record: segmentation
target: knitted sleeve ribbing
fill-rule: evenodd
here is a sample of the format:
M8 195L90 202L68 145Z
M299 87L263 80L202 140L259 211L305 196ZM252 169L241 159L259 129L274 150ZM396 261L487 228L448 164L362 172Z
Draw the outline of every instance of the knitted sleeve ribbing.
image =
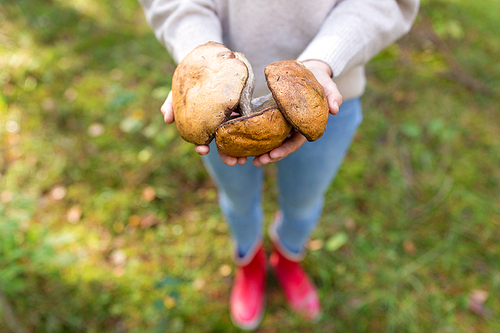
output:
M333 73L333 77L337 77L356 66L367 63L373 56L405 34L409 31L418 12L419 0L343 0L334 7L323 23L319 32L300 56L298 60L319 59L330 65Z

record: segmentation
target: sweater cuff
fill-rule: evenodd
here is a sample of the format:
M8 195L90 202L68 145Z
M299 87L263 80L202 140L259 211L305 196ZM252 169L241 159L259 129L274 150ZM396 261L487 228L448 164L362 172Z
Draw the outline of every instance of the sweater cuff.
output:
M362 59L357 59L362 52L360 52L363 45L363 41L351 35L349 38L343 37L341 32L340 34L318 36L311 42L298 58L298 60L302 61L315 59L320 60L326 63L330 66L334 78L340 76L349 63L354 63L362 61ZM325 47L326 44L330 47Z

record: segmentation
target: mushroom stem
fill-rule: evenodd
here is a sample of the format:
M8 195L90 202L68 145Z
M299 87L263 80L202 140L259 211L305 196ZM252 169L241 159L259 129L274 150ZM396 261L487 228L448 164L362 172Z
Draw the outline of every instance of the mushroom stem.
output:
M238 52L234 52L235 57L246 65L248 70L248 77L245 85L242 91L241 96L239 101L239 105L240 111L242 115L247 115L252 113L251 101L251 97L252 97L255 84L255 77L250 63L246 57L242 53Z
M266 108L271 107L277 107L276 101L274 99L271 93L270 94L258 97L251 100L251 104L252 110L251 112L258 112Z
M276 104L271 93L267 95L255 98L252 99L255 83L255 78L252 67L249 61L243 54L238 52L234 52L236 58L241 61L247 66L248 72L248 77L245 85L242 91L241 96L239 102L239 108L241 115L248 115L262 110L267 107L276 106Z

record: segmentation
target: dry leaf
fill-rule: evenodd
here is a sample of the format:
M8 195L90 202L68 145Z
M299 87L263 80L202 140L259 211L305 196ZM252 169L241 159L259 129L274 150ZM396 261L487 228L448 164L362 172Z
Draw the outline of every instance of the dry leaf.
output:
M156 198L156 192L154 188L150 186L149 186L143 189L142 196L148 203Z
M351 231L355 229L356 228L356 224L354 220L355 219L349 218L347 218L344 223L345 227L349 230Z
M66 195L67 191L65 187L61 185L57 185L59 186L56 186L52 189L50 194L53 200L60 200L64 198Z
M96 137L100 136L104 133L105 129L103 125L99 123L93 123L88 127L87 132L91 137Z
M82 210L80 206L76 205L75 205L68 210L67 214L67 218L68 222L73 223L73 224L78 222L80 219L82 214Z
M413 241L409 240L405 240L403 243L403 247L404 251L408 254L414 254L416 250L416 247Z
M200 290L204 288L206 283L204 279L202 278L198 278L193 281L193 285L195 289L196 290Z
M232 270L230 266L226 264L225 264L221 266L220 265L219 272L223 277L226 277L230 275Z
M468 309L473 312L479 315L484 316L489 316L490 312L484 308L484 304L488 298L489 294L487 291L484 290L474 289L469 296L469 305Z
M140 223L140 227L145 229L149 228L154 225L158 224L159 221L157 217L153 214L149 214L145 216L144 216L141 221Z
M128 221L128 225L135 227L139 226L141 222L141 217L137 215L133 215L131 216L130 216Z
M118 249L112 252L110 256L111 261L115 266L119 266L123 267L126 263L127 258L125 253L122 250Z
M314 251L322 249L324 245L324 243L322 240L318 239L309 241L307 246L310 251Z

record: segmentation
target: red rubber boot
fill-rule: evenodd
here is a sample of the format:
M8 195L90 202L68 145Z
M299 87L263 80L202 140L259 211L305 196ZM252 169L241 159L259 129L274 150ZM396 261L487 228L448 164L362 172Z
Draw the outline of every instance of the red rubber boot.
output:
M306 273L298 262L287 258L284 254L279 251L277 246L274 246L274 251L270 257L270 264L284 292L286 298L290 306L294 311L308 320L313 321L317 320L321 312L321 307L318 295L317 289Z
M253 330L259 325L263 316L265 307L265 291L266 269L266 255L261 245L254 254L248 253L249 258L240 259L236 259L237 266L233 287L230 298L230 314L234 325L245 330Z

